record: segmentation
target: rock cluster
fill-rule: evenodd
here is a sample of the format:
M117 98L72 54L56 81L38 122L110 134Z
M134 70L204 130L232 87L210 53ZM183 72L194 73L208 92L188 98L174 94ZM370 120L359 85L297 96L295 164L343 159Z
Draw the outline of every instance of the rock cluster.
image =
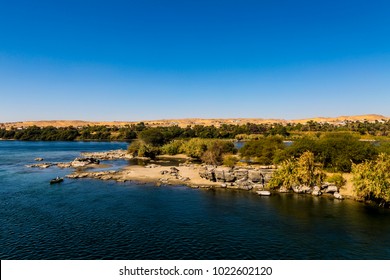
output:
M86 157L93 158L101 160L107 160L126 159L131 159L134 157L128 153L127 152L126 150L110 150L112 151L100 152L85 152L80 154L84 157Z
M70 162L47 163L39 163L26 165L26 167L33 168L43 168L41 169L48 168L54 166L56 166L60 168L74 168L85 167L91 165L96 165L100 164L100 160L99 159L91 158L76 158L76 159Z
M233 168L225 167L203 166L199 172L200 177L208 180L214 182L219 182L223 184L219 185L223 188L234 188L246 190L250 190L254 188L263 188L264 186L269 180L273 171L269 169L259 169L249 168L235 167Z
M43 169L48 168L54 165L55 165L57 164L49 163L38 163L40 164L35 164L25 165L26 167L33 168L39 168Z
M89 157L85 158L77 158L70 163L72 167L84 167L88 165L95 164L100 164L100 160L95 158Z
M337 199L343 199L342 195L339 192L339 188L335 185L330 183L326 183L321 186L322 187L316 186L312 187L306 186L292 186L292 191L296 193L311 194L314 196L319 196L325 193L332 194ZM282 193L288 192L290 191L283 187L278 190Z
M121 175L120 177L117 171L109 170L111 171L93 172L76 172L65 176L68 178L76 179L83 178L93 178L103 180L113 180L124 181Z

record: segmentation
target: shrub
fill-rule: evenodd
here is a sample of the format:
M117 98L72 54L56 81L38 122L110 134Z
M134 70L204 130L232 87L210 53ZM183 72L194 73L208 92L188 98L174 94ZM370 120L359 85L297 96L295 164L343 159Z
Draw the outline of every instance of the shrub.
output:
M369 161L359 164L353 164L352 169L353 176L352 181L354 185L354 191L357 196L365 200L371 200L376 201L383 205L390 203L390 154L381 153L376 160Z
M183 152L183 148L182 147L185 142L184 140L174 140L169 143L161 147L161 152L164 154L175 155Z
M239 161L237 157L235 155L231 154L227 154L223 156L223 165L230 167L234 167L237 163Z
M321 184L325 176L321 168L316 165L314 161L314 154L310 152L304 152L299 159L285 160L274 173L268 185L272 188L283 187L288 190L295 186L299 185L312 186Z
M141 157L148 157L154 159L160 152L159 148L145 143L145 142L138 140L136 140L131 143L128 148L128 151L131 155Z
M164 144L164 136L160 130L161 129L155 128L149 128L144 130L143 130L138 134L138 138L147 144L154 146L159 146L163 144Z
M342 174L334 174L332 175L327 177L326 180L327 182L332 183L333 183L339 188L345 185L346 181L343 176Z
M264 164L268 165L278 161L280 161L280 156L285 148L282 138L277 136L269 137L257 140L250 141L245 144L240 150L240 154L242 158L247 159L256 159L260 164Z

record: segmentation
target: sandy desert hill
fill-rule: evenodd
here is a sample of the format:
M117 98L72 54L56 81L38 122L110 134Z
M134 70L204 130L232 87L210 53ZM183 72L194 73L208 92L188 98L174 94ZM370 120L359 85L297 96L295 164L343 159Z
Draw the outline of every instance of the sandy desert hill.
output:
M277 119L247 118L216 119L203 119L199 118L177 119L147 120L143 120L144 123L153 127L158 126L167 126L176 125L183 127L197 125L213 125L217 127L223 124L240 124L253 123L257 124L272 123L280 123L284 124L291 123L305 123L309 121L326 122L336 124L345 121L366 121L373 122L375 121L390 120L390 118L382 115L372 114L365 115L350 116L328 117L319 117L293 120ZM117 127L139 123L141 121L103 121L97 122L93 121L71 120L43 120L41 121L28 121L16 122L0 123L0 127L10 128L13 127L27 127L32 126L45 127L49 126L60 127L67 127L69 126L78 127L98 125L111 126L119 126Z

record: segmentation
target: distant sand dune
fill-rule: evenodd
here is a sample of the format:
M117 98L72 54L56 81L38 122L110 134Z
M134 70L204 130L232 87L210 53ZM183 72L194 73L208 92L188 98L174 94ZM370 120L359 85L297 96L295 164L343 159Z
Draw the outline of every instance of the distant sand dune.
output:
M305 123L309 121L324 122L332 123L336 124L345 121L369 121L369 122L385 120L389 120L390 118L381 115L373 114L369 114L365 115L332 117L317 117L313 118L292 120L276 119L248 118L215 119L203 119L199 118L177 119L149 120L142 121L146 124L153 126L166 126L177 125L181 127L184 127L196 125L213 125L218 127L223 124L240 124L253 123L257 124L272 123ZM99 122L76 120L45 120L43 121L28 121L18 122L0 123L0 126L8 128L13 127L28 127L32 126L45 127L49 126L60 127L67 127L69 126L78 127L98 125L111 126L124 126L139 123L140 121L135 122L133 121L110 121L112 122L104 121Z

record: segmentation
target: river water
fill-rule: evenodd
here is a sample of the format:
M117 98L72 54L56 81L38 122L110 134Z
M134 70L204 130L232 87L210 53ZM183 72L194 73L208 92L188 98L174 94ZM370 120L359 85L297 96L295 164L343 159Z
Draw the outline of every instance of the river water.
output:
M7 259L390 259L390 209L375 208L349 200L340 201L325 197L313 197L305 195L284 194L262 197L243 191L193 189L183 186L156 187L152 185L139 185L132 183L121 183L84 179L75 180L69 179L58 185L49 185L50 178L67 175L72 170L53 167L46 169L26 168L25 164L34 163L34 158L41 157L50 162L69 161L80 155L81 151L101 151L113 149L126 148L126 143L82 142L38 142L0 141L0 259ZM118 168L132 163L124 161L106 162Z

